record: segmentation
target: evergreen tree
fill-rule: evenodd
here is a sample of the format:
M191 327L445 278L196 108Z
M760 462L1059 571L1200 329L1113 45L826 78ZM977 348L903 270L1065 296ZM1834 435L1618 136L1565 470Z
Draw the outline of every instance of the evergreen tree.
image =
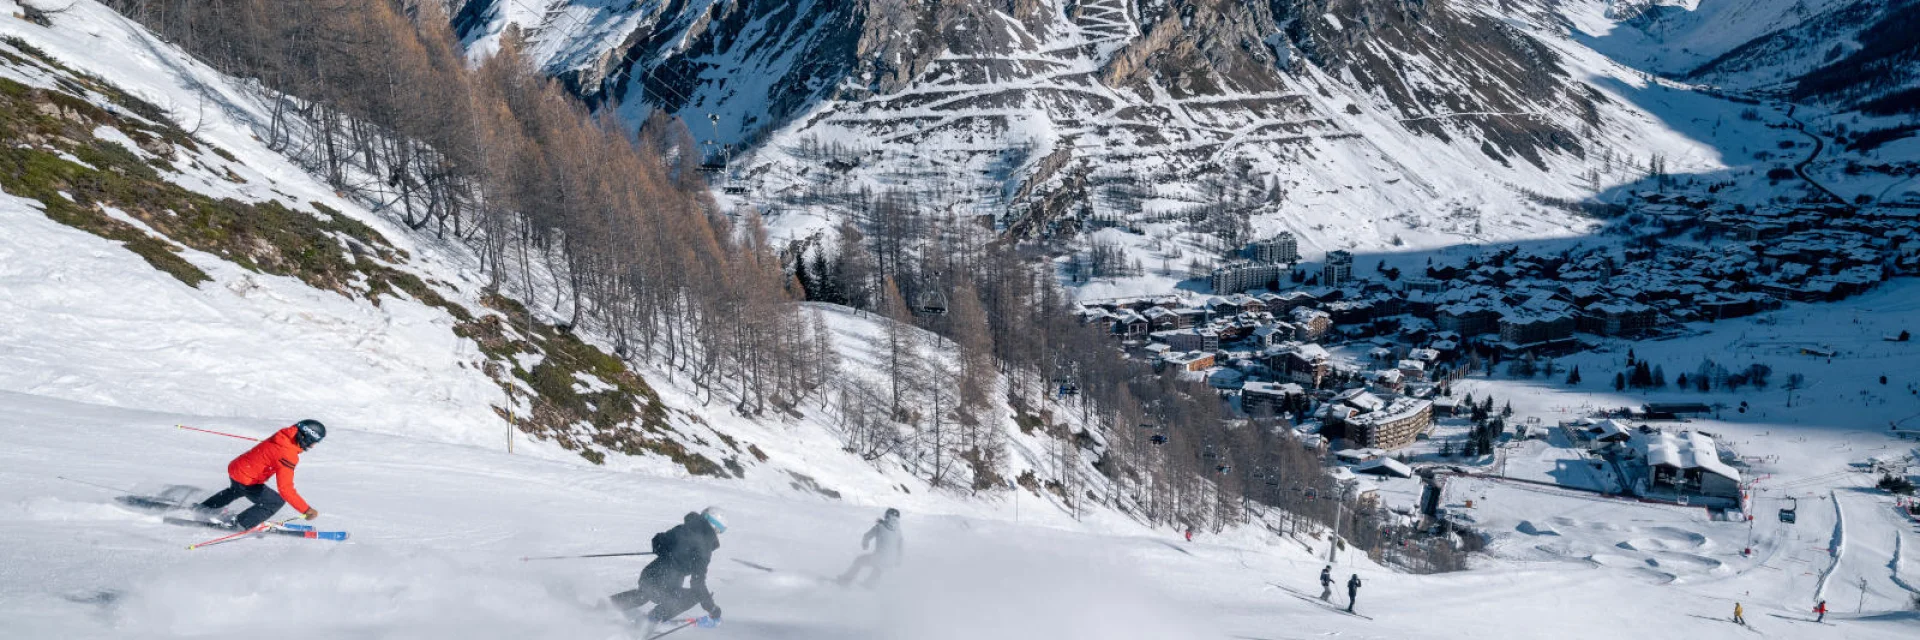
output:
M1581 378L1579 367L1576 364L1570 371L1566 379L1566 384L1571 386L1580 384Z
M817 296L810 299L836 304L847 304L846 296L839 283L832 276L832 269L823 251L815 250L812 254L810 269L810 273L818 290ZM811 294L815 289L809 288Z
M1686 374L1682 372L1676 379L1676 386L1681 389L1689 389L1689 380Z
M1652 387L1659 389L1664 389L1667 385L1667 381L1662 367L1656 365L1652 371Z
M1629 378L1628 383L1630 387L1638 389L1644 389L1652 387L1652 376L1650 368L1645 361L1639 361L1635 365Z
M1623 391L1627 385L1627 380L1625 374L1622 372L1617 372L1614 381L1614 388L1618 391Z

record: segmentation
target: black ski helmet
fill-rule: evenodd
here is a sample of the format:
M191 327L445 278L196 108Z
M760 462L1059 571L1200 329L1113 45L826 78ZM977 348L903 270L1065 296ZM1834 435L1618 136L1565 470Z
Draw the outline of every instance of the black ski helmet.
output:
M326 434L326 428L320 421L309 419L298 422L294 425L297 430L295 437L296 444L304 450L310 448L325 438Z
M896 520L900 518L900 511L895 508L888 508L884 514L884 518L888 520Z

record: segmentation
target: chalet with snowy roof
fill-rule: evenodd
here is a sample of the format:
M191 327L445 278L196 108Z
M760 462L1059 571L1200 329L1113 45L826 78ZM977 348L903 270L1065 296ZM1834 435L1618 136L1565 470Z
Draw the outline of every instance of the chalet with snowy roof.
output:
M1290 313L1290 322L1296 329L1295 339L1305 341L1317 340L1325 336L1334 324L1330 315L1323 311L1307 308L1295 308Z
M1699 432L1684 432L1679 434L1657 431L1635 440L1638 452L1642 455L1648 470L1648 482L1652 488L1672 490L1684 494L1736 500L1740 498L1741 473L1721 459L1714 439Z
M1400 395L1389 399L1356 388L1338 395L1326 407L1327 426L1323 430L1323 435L1343 439L1352 446L1397 449L1409 446L1431 426L1432 401Z
M1376 317L1377 305L1373 300L1341 300L1327 303L1322 307L1333 324L1343 325L1360 324L1372 321Z
M1416 359L1402 359L1397 362L1396 370L1409 381L1423 381L1427 379L1427 362Z
M1258 313L1267 311L1267 304L1260 298L1243 293L1237 293L1226 297L1230 301L1239 307L1242 313Z
M1717 292L1694 301L1694 307L1703 320L1716 320L1742 317L1779 307L1778 299L1762 294L1751 292Z
M1387 369L1385 370L1371 371L1364 373L1363 377L1369 381L1372 390L1384 393L1400 393L1405 389L1407 377L1398 370Z
M1286 406L1289 397L1306 396L1305 388L1298 384L1269 382L1247 382L1241 388L1241 396L1242 410L1251 415L1257 415L1262 411L1278 414Z
M1117 337L1124 339L1140 338L1146 336L1151 330L1151 325L1149 321L1138 313L1131 310L1124 310L1114 314L1111 333Z
M1414 472L1412 468L1404 463L1389 457L1381 457L1354 465L1352 469L1355 474L1386 476L1404 478L1410 478L1414 476Z
M1147 309L1140 314L1149 321L1152 331L1162 331L1181 328L1179 324L1179 316L1169 309L1156 306Z
M1655 328L1656 313L1651 306L1629 300L1617 299L1612 301L1592 303L1583 308L1578 320L1578 328L1583 332L1606 336L1629 336L1646 334Z
M1502 317L1499 323L1499 331L1503 345L1514 349L1523 349L1562 342L1572 338L1576 320L1570 315L1558 312L1521 312Z
M1446 284L1441 280L1422 276L1409 276L1400 281L1401 286L1404 291L1411 292L1438 293L1446 288Z
M1629 425L1613 419L1608 419L1596 422L1586 427L1585 431L1588 437L1596 443L1607 444L1625 442L1631 439L1633 431Z
M1163 358L1164 362L1168 365L1187 372L1200 372L1215 366L1215 354L1211 352L1197 352L1170 353Z
M1267 353L1268 368L1276 375L1305 386L1317 388L1325 377L1331 373L1331 355L1318 344L1291 342L1270 349Z
M1387 450L1376 448L1350 448L1336 451L1332 454L1337 461L1349 464L1357 464L1381 458L1387 455Z
M1491 306L1486 304L1464 303L1454 303L1437 308L1435 323L1440 330L1457 333L1463 336L1473 336L1497 332L1502 314Z
M1189 329L1171 330L1153 332L1150 337L1153 341L1167 344L1173 351L1215 351L1220 348L1221 340L1219 332L1210 328L1193 328Z
M1255 328L1250 336L1256 346L1262 348L1276 346L1295 339L1298 328L1290 323L1282 322L1271 322Z

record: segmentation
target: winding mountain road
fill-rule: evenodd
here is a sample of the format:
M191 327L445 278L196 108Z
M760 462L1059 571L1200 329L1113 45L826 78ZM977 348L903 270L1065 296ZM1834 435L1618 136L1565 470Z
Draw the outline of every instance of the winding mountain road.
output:
M1852 205L1844 198L1816 180L1806 172L1806 168L1820 156L1824 149L1824 139L1807 131L1805 123L1794 117L1794 113L1797 108L1796 104L1789 104L1785 115L1787 119L1794 123L1796 130L1814 141L1815 147L1811 154L1794 165L1793 172L1807 183L1828 196L1833 200L1851 209Z

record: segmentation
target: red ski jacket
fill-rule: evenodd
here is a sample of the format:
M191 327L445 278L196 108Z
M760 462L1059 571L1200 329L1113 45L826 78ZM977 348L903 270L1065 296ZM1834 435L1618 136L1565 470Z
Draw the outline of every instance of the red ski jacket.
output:
M289 427L281 430L232 461L228 467L230 479L243 485L255 485L264 484L268 478L277 478L277 488L288 504L303 514L311 508L297 492L294 485L294 471L299 461L301 449L296 443L297 428Z

